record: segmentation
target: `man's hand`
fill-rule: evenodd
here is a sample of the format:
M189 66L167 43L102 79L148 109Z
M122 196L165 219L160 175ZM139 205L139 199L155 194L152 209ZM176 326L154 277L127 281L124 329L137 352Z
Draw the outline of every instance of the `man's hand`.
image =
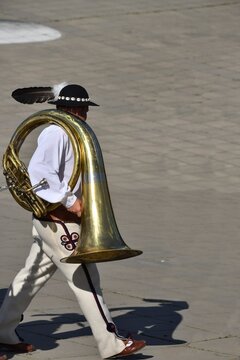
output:
M66 209L70 212L75 214L79 217L81 217L82 209L83 209L82 202L80 199L76 199L76 200L72 206Z

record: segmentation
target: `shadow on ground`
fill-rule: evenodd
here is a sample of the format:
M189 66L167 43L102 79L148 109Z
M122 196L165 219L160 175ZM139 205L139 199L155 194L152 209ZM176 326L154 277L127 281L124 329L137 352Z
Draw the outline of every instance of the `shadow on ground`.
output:
M147 344L151 346L158 345L180 345L187 342L181 339L174 339L173 334L176 329L182 320L182 315L178 313L189 308L188 303L184 301L167 300L159 299L143 299L143 305L136 307L125 307L111 308L110 311L121 335L126 336L130 333L136 338L140 338L146 340ZM67 313L61 314L53 313L45 314L36 314L32 316L33 321L23 322L18 328L20 335L25 337L25 341L29 341L35 344L38 349L43 350L48 350L58 347L58 339L67 339L92 335L91 331L85 320L84 316L76 313ZM74 330L60 332L62 324L74 324ZM2 302L7 289L0 289L0 302ZM138 359L146 359L150 357L138 354ZM40 320L43 316L50 319ZM130 358L134 360L134 355Z

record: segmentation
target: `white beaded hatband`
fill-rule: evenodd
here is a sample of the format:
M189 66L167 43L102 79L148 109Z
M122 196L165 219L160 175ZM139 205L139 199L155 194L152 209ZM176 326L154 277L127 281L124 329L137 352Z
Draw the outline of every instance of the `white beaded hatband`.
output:
M90 98L78 98L72 97L58 96L58 99L61 100L71 101L84 102L89 102L90 100Z

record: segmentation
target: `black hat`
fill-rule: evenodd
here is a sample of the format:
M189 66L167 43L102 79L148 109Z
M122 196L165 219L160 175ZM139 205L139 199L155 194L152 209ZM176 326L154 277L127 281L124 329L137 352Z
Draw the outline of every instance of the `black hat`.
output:
M92 106L99 106L99 105L91 101L89 97L88 93L85 88L79 85L73 84L69 85L67 85L63 87L59 93L59 94L55 99L48 101L48 103L62 106L71 107Z
M79 85L74 85L76 84L69 85L66 83L62 83L53 86L53 87L46 86L36 87L18 88L12 92L12 97L17 101L21 103L27 104L42 103L48 101L48 103L68 107L72 107L79 106L77 107L86 106L99 106L99 105L91 101L87 92L86 89Z

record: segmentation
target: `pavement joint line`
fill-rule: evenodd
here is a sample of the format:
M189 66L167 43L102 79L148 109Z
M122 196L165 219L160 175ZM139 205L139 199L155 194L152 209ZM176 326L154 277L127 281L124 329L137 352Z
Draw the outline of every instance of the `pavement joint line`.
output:
M136 11L121 13L109 14L105 14L90 16L83 16L64 19L53 19L49 21L48 22L48 23L67 22L83 20L87 20L97 18L106 18L115 16L116 17L126 16L133 15L139 15L156 14L170 12L174 12L199 9L211 8L215 8L225 6L239 5L239 1L234 1L230 2L224 2L220 4L206 4L201 6L179 7L161 10L143 11Z
M206 349L199 347L200 348L193 346L192 347L190 343L187 347L194 350L205 351L203 352L214 353L216 355L225 355L223 356L227 355L225 356L233 355L234 357L234 354L230 353L220 352L215 350L207 349Z
M104 288L104 293L107 293L117 295L121 295L126 297L133 298L137 299L144 300L142 297L138 296L130 295L125 293L114 291L112 291L106 288ZM161 301L160 299L159 301Z
M232 335L228 335L224 336L220 336L215 338L211 338L202 340L193 341L190 343L195 344L197 344L198 343L212 341L216 340L229 339L235 338L238 339L239 337L240 336Z

